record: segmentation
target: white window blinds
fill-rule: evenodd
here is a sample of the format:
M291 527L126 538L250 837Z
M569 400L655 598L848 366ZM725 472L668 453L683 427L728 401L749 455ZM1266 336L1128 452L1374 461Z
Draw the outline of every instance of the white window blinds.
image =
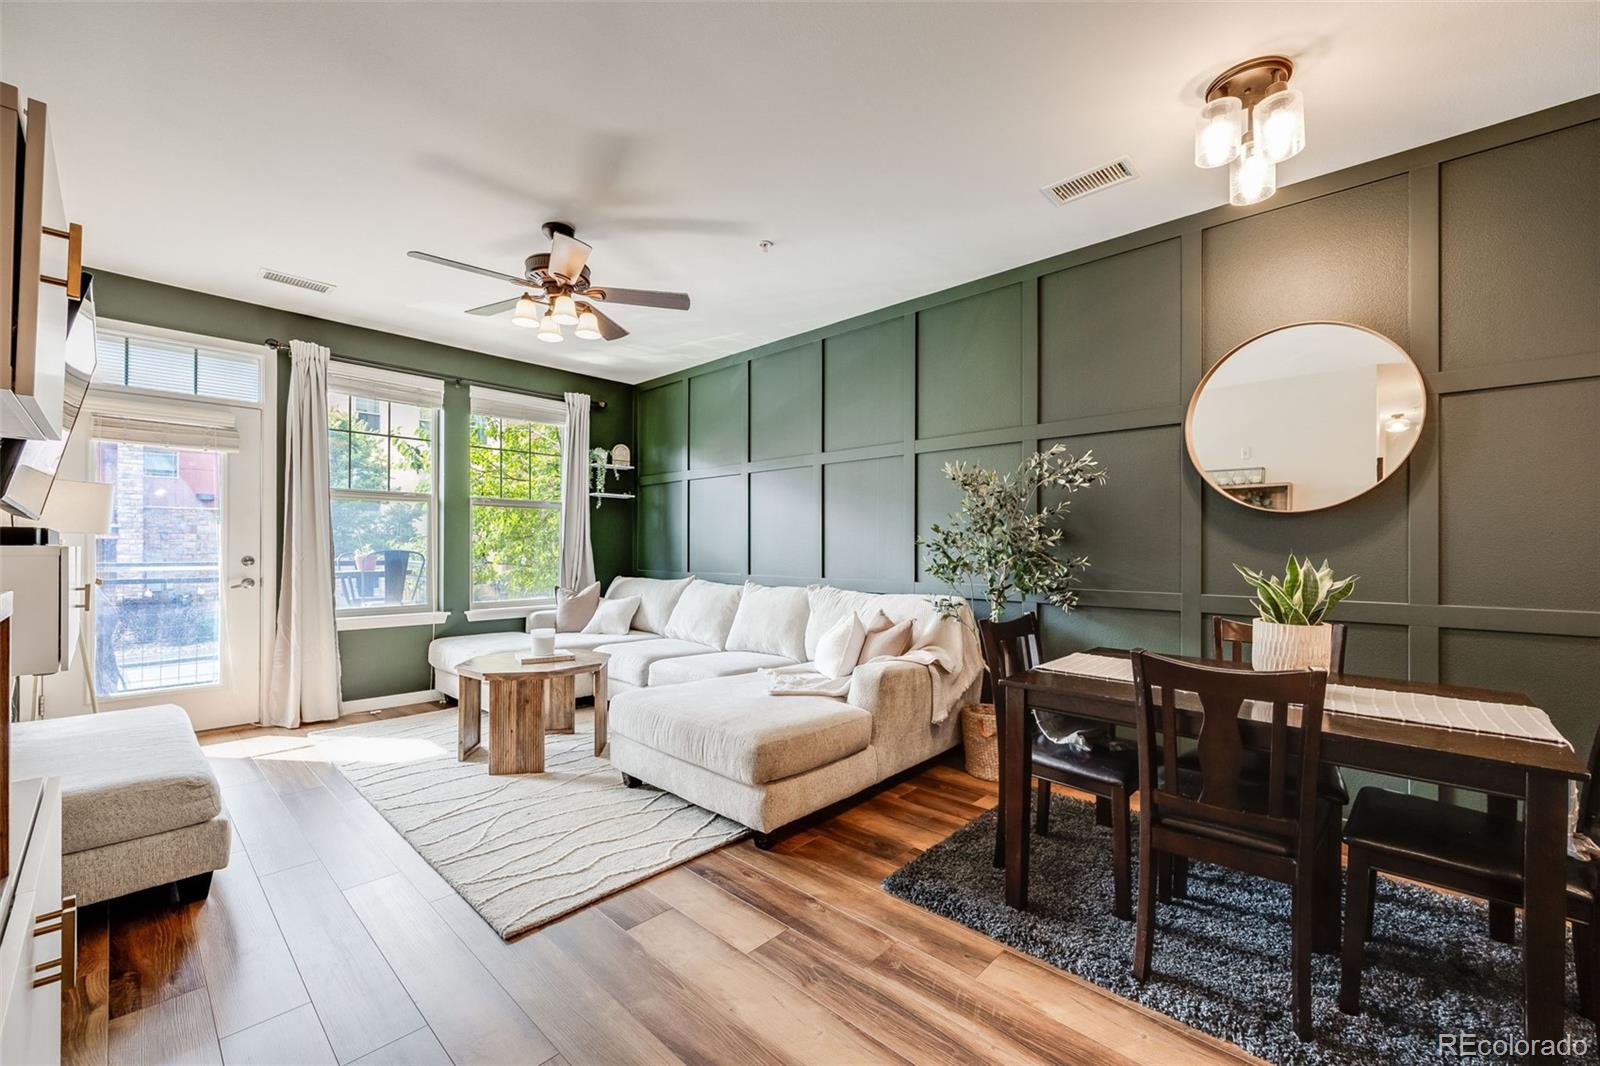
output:
M443 382L438 379L369 367L333 360L329 367L329 391L337 392L431 409L441 408L443 399Z
M261 400L261 359L254 355L171 339L162 339L101 327L96 334L97 360L93 383L255 404Z
M566 418L565 401L492 389L479 386L470 386L470 405L472 414L487 417L516 419L564 425Z
M240 438L234 423L184 423L106 411L97 411L92 414L92 431L94 438L162 447L181 448L230 453L240 451Z

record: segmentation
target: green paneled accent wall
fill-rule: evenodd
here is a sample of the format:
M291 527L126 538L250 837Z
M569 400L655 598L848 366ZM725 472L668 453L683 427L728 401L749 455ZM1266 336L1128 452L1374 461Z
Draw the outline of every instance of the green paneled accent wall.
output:
M812 454L822 450L822 426L818 413L822 399L822 345L813 343L750 364L750 460L755 461Z
M1022 417L1022 287L1014 284L917 311L916 370L916 423L918 438L931 438L1008 427L1032 420Z
M247 343L259 343L268 338L312 340L330 347L335 355L381 363L396 369L446 380L439 454L441 495L439 608L452 614L444 625L343 632L340 639L344 699L353 700L431 689L432 683L426 648L433 636L519 628L521 620L469 623L463 614L469 605L470 529L465 423L468 416L468 389L457 381L463 377L507 389L557 393L580 390L607 402L606 410L592 412L591 440L599 446L633 442L634 390L627 385L127 277L95 271L97 310L106 318ZM630 502L611 500L592 516L596 569L604 578L633 568L634 509ZM279 456L283 455L283 406L287 392L289 360L286 354L276 360L279 406L274 415ZM281 532L282 473L278 470L276 498ZM671 419L664 411L645 420L653 428ZM279 556L278 544L263 548Z
M657 389L641 393L639 397L640 411L638 423L640 432L638 465L641 473L685 470L688 466L688 382L676 381Z
M752 576L775 584L826 580L865 590L945 591L918 578L915 538L950 508L951 490L937 471L947 458L1004 465L1054 441L1101 457L1111 480L1075 496L1068 550L1091 556L1079 611L1039 607L1049 653L1103 644L1201 652L1211 615L1247 616L1249 599L1231 564L1278 565L1289 550L1328 558L1363 580L1336 616L1350 625L1350 669L1528 691L1584 751L1600 719L1600 384L1600 98L1591 98L1288 187L1254 209L1217 208L819 329L639 386L640 440L703 415L687 406L699 387L735 403L746 380L756 418L742 443L713 430L716 448L684 469L645 474L638 538L641 571L666 576L684 573L649 541L677 500L666 488L743 476ZM1206 489L1183 452L1184 409L1204 370L1240 342L1275 326L1306 320L1352 321L1386 334L1409 351L1429 385L1429 420L1406 470L1355 502L1322 512L1287 517L1249 511ZM795 376L797 397L812 395L804 367L821 345L820 407L770 408L765 385ZM690 556L703 523L726 518L689 509Z
M749 438L748 417L747 366L740 364L690 379L688 400L689 458L691 468L719 467L743 462L747 459Z

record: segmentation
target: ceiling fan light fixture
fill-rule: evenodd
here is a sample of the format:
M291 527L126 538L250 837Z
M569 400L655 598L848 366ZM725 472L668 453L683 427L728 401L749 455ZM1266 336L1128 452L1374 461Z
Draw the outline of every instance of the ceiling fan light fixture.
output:
M540 341L551 343L558 343L564 340L560 327L554 319L552 314L546 313L541 320L537 336Z
M512 323L517 326L525 328L536 328L540 325L541 313L538 303L528 295L523 295L517 301L512 318Z
M567 326L577 325L579 319L575 302L569 294L562 294L555 297L552 307L551 316L557 324Z
M577 317L574 335L578 338L588 340L597 340L601 338L597 317L592 309L584 309Z

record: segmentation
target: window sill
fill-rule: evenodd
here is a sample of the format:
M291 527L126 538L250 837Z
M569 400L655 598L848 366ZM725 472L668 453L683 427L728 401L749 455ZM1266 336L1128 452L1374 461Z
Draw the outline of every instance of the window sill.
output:
M526 617L534 612L552 610L556 607L555 602L551 600L524 604L471 608L464 613L469 622L491 621Z
M345 616L336 618L336 630L340 632L376 629L436 625L449 621L450 612L407 612L390 614Z

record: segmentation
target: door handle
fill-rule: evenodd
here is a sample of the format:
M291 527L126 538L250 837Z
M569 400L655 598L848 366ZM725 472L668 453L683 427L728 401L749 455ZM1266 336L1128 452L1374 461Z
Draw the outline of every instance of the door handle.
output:
M229 586L230 589L250 588L254 588L257 583L255 579L251 577L245 577Z

